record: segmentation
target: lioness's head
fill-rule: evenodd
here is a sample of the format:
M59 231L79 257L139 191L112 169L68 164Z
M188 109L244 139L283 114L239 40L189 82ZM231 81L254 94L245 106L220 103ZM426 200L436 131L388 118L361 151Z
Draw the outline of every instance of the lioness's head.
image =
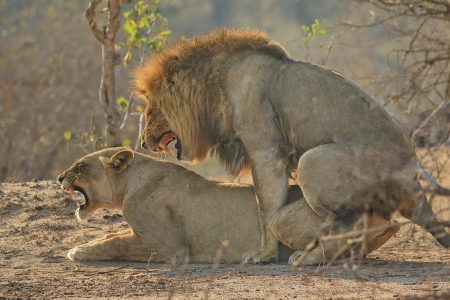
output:
M71 193L76 191L82 194L84 198L84 202L78 204L76 215L79 220L83 220L87 218L88 214L99 208L120 209L122 203L120 198L123 193L120 189L122 188L124 179L123 174L134 159L134 152L126 148L111 148L92 153L83 157L75 162L72 166L57 177L57 179L61 184L62 189Z

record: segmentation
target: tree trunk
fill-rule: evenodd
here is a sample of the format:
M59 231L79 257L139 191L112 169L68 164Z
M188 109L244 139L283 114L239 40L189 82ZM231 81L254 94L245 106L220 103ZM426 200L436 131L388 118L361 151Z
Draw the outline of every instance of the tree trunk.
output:
M117 108L115 100L115 68L116 64L115 59L115 53L114 42L107 41L105 44L102 44L102 76L99 93L99 98L103 108L106 121L107 146L118 146L121 144L120 133L120 128L119 130L121 116Z
M106 121L106 142L108 146L117 146L121 145L120 130L120 123L121 117L115 101L115 68L118 64L119 60L115 51L115 37L120 25L120 0L107 0L108 16L107 22L103 28L99 29L95 20L95 10L102 0L92 0L85 14L95 38L101 43L102 51L102 75L99 93L99 98L102 105Z

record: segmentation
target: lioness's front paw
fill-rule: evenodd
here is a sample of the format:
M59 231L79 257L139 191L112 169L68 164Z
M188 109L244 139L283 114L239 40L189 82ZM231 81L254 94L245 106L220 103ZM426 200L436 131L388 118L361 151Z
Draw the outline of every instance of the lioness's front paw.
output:
M75 247L70 250L69 251L67 255L68 258L73 261L78 260L86 260L87 258L87 251L79 246Z
M263 251L251 251L242 255L242 261L245 263L261 264L278 262L277 261L277 259L278 253L275 253Z

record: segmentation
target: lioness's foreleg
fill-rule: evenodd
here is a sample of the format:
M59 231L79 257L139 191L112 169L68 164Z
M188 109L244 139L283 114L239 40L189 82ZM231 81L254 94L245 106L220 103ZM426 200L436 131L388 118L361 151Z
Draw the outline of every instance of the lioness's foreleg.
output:
M119 260L142 261L147 261L151 259L155 261L161 261L162 259L159 249L153 249L146 243L145 243L133 233L131 229L128 229L115 234L111 234L106 237L77 246L69 251L67 257L72 260Z
M100 238L90 241L84 244L94 244L102 241L105 240L109 239L116 236L129 235L130 235L130 229L126 229L118 232L112 233L107 234Z

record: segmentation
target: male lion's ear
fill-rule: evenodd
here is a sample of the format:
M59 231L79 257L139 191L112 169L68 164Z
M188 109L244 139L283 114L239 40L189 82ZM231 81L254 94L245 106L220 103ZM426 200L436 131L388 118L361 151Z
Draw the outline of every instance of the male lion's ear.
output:
M109 166L114 168L117 173L120 173L124 171L133 160L134 158L134 152L130 150L122 150L118 152L111 156L110 161L108 164Z

